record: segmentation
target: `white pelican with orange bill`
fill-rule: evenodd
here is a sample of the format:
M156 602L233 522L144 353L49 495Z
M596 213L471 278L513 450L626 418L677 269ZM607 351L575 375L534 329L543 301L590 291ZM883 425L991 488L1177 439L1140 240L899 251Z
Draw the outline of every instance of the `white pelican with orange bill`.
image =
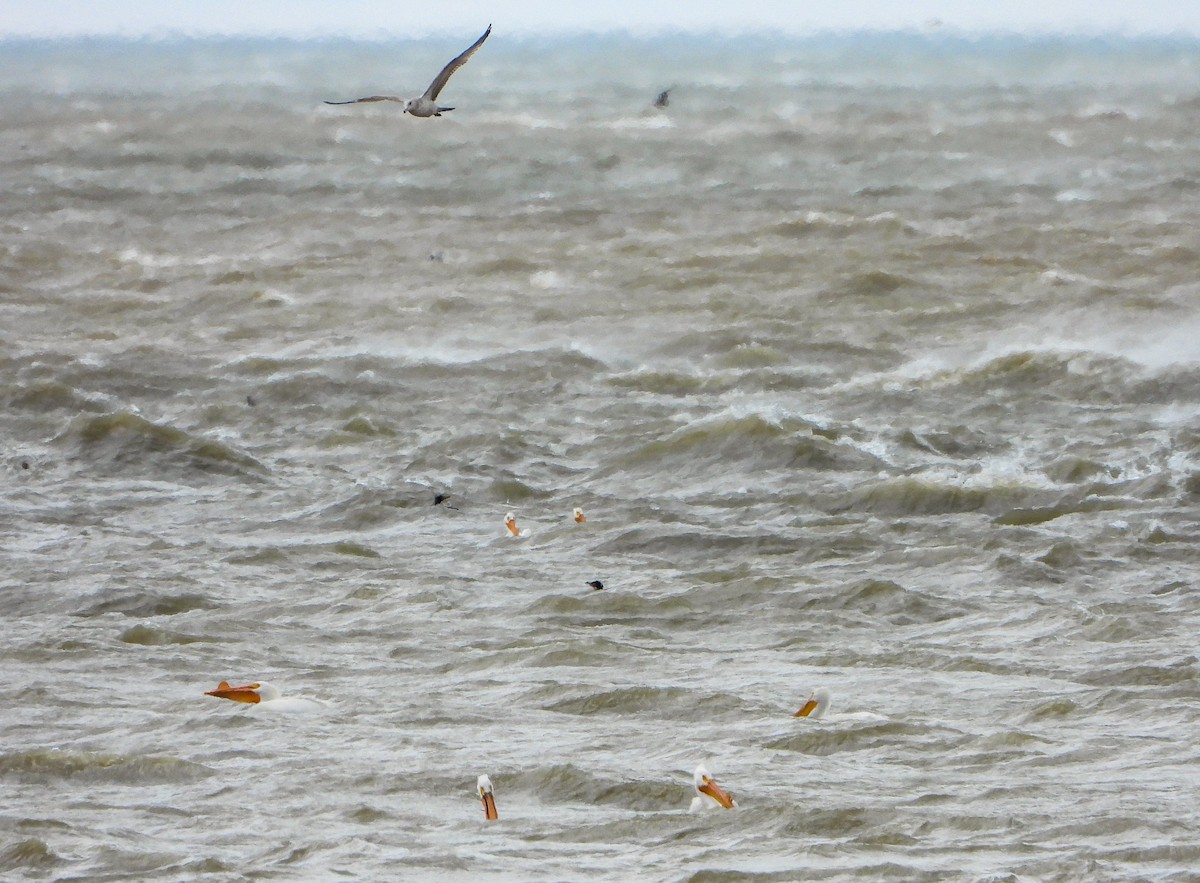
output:
M887 719L882 716L868 711L829 714L829 708L831 697L828 689L822 687L813 690L802 706L791 716L801 718L806 718L814 720L823 719L833 722L866 721L882 721Z
M737 805L731 794L726 791L721 787L702 763L694 770L694 781L696 793L689 808L689 812L696 812L719 808L734 809Z
M498 813L495 802L493 786L488 775L484 774L478 777L477 784L477 791L483 805L486 819L492 821L498 819Z
M289 697L283 696L278 688L266 682L258 682L232 687L228 682L223 680L215 690L206 691L205 695L226 699L237 702L257 705L264 710L286 712L307 712L318 711L330 708L331 704L323 700L297 696Z
M514 537L528 536L528 530L519 529L516 518L514 513L511 511L505 514L504 523L510 535Z
M582 509L576 506L573 511L573 516L575 523L584 523L587 519Z

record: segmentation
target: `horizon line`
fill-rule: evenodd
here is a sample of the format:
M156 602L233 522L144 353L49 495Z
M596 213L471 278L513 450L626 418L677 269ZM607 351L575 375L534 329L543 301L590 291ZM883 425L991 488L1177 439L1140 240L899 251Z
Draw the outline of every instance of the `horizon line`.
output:
M1155 41L1200 41L1200 30L1179 27L1156 29L1102 28L1088 29L1041 26L1035 27L967 28L936 23L903 27L747 27L732 31L718 26L690 28L666 27L629 28L625 27L523 28L509 32L507 38L519 41L552 39L615 38L646 40L669 38L691 38L726 41L749 38L784 40L807 40L825 38L900 36L972 41L990 39ZM138 43L202 41L268 40L299 43L316 42L354 42L373 43L412 42L458 35L458 30L441 27L415 32L380 28L373 32L294 32L161 29L49 33L26 32L0 33L0 43L79 42L93 40Z

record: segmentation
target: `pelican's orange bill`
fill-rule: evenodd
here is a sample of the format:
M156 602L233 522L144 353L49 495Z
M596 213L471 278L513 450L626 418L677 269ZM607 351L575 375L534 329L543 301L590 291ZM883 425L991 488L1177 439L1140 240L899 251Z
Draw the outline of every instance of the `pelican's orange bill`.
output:
M509 519L505 522L507 527L511 534L515 536L519 535L519 532L516 521L515 519Z
M489 820L498 820L498 815L493 794L490 792L486 792L481 795L486 818Z
M699 786L698 790L702 793L706 794L714 799L722 806L727 809L733 808L734 804L732 796L718 785L715 781L710 779Z
M226 681L221 681L217 689L204 693L208 695L240 702L253 704L261 702L261 698L256 691L259 687L258 683L233 687Z
M793 716L798 717L807 717L817 706L817 701L810 697L805 703Z

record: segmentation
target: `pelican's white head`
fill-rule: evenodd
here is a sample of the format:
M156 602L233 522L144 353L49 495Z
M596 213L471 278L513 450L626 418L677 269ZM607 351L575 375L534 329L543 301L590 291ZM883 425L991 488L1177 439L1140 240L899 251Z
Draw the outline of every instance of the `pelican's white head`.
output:
M478 777L477 782L477 792L483 804L485 816L488 820L494 820L498 819L498 814L495 803L492 783L487 775L483 774Z
M815 719L823 717L827 710L830 702L830 693L826 688L822 687L811 692L807 700L799 710L794 713L793 717L809 717Z
M724 808L733 808L736 804L732 796L717 784L715 779L703 764L699 764L694 771L694 784L699 795L703 795L711 799Z

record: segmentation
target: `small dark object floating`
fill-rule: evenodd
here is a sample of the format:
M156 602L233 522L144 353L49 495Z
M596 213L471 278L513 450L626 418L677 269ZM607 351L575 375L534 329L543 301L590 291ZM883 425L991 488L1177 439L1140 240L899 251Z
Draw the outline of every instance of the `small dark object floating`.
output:
M596 590L603 590L605 585L599 580L594 580L587 583L590 587Z
M435 493L433 504L435 506L440 505L450 498L450 494ZM458 511L457 507L447 504L445 508Z

